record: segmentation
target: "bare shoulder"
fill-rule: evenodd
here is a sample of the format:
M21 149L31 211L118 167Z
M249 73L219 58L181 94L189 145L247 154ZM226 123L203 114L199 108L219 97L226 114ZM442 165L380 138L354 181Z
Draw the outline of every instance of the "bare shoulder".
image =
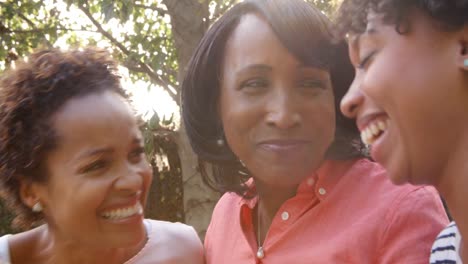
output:
M197 233L193 227L182 223L178 223L146 219L145 221L150 225L150 229L148 231L149 240L153 246L159 250L163 250L167 254L168 252L163 249L172 250L178 247L178 258L183 258L191 261L186 263L203 263L204 260L203 255L203 247L200 239ZM184 263L186 262L179 262Z
M40 242L44 227L40 226L31 230L23 232L9 236L8 240L8 244L9 248L11 261L16 264L27 263L37 263L38 258L41 254L40 249Z
M166 236L171 238L172 240L200 240L194 228L191 226L178 222L172 222L153 220L145 219L151 226L150 232L154 233L157 236ZM184 242L180 241L178 242Z

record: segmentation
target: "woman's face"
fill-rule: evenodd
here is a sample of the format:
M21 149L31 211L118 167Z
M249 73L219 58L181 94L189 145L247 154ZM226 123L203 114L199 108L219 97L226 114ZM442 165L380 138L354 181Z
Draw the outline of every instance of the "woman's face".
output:
M257 15L250 14L244 16L228 40L222 70L220 103L219 108L225 136L229 145L233 151L252 173L256 180L270 185L287 186L297 185L304 178L317 169L324 158L324 154L334 138L335 122L334 97L329 74L327 71L305 65L291 54L280 42L266 21Z
M454 162L452 158L466 133L466 118L468 111L468 92L466 80L466 71L462 70L463 56L467 57L466 42L461 37L460 32L443 32L427 17L414 11L410 17L408 31L402 34L397 33L394 25L385 25L379 16L372 13L369 17L369 24L366 32L359 36L353 36L349 46L351 59L356 68L356 75L353 84L341 103L342 112L349 117L355 118L363 139L366 143L371 145L371 156L388 169L391 179L396 183L432 184L438 185L443 175L448 173L447 165Z
M122 97L113 92L108 91L70 99L52 118L54 130L58 137L57 146L46 158L45 163L48 175L47 183L38 187L40 200L45 207L44 212L49 228L64 240L97 247L125 247L134 245L146 239L146 234L143 222L143 212L149 187L152 180L152 170L145 158L143 147L143 139L131 110Z

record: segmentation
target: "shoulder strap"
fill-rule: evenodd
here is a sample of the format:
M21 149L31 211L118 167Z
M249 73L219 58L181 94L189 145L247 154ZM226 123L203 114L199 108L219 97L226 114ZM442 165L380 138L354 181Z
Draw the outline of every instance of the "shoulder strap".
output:
M9 248L8 241L8 237L12 235L6 235L1 237L0 238L0 264L11 264L10 259Z

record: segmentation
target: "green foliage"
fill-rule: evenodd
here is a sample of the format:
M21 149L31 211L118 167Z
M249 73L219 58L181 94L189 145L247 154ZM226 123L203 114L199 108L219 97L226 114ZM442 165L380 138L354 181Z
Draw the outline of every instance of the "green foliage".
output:
M141 127L145 140L145 148L149 161L153 168L153 180L147 203L146 216L152 218L178 222L183 222L185 217L183 202L183 183L180 158L178 154L177 146L173 138L174 134L172 126L173 123L172 116L168 119L160 119L156 113L152 118Z
M60 27L57 17L57 9L46 10L42 2L28 1L21 2L12 0L4 2L0 2L0 54L0 58L6 65L17 59L19 55L26 54L30 52L33 47L42 46L49 46L56 41L59 34Z
M51 47L66 44L73 46L86 45L97 45L108 48L121 63L128 68L132 80L143 80L152 82L166 89L170 86L177 87L176 83L178 68L170 24L171 20L163 4L152 1L114 0L66 0L65 2L58 0L43 1L25 0L20 1L9 0L0 4L0 62L0 70L6 67L13 61L30 53L32 49L41 46ZM177 99L177 93L173 93L173 97ZM57 43L60 38L64 40Z

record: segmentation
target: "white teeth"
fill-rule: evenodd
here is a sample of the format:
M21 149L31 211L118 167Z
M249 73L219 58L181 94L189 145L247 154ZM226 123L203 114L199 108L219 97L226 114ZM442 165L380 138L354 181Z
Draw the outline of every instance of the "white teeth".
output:
M121 208L101 213L101 216L107 219L116 220L126 218L132 216L136 214L142 214L143 210L142 206L139 202L134 205L135 206L125 208Z
M372 145L375 141L382 133L382 132L386 131L387 127L387 122L385 121L379 120L368 125L365 129L361 131L361 138L364 144L368 145Z
M379 129L383 131L387 130L386 129L386 123L382 121L378 121L378 122L377 124Z
M376 124L371 124L370 127L371 131L373 135L377 135L379 133L379 129Z

